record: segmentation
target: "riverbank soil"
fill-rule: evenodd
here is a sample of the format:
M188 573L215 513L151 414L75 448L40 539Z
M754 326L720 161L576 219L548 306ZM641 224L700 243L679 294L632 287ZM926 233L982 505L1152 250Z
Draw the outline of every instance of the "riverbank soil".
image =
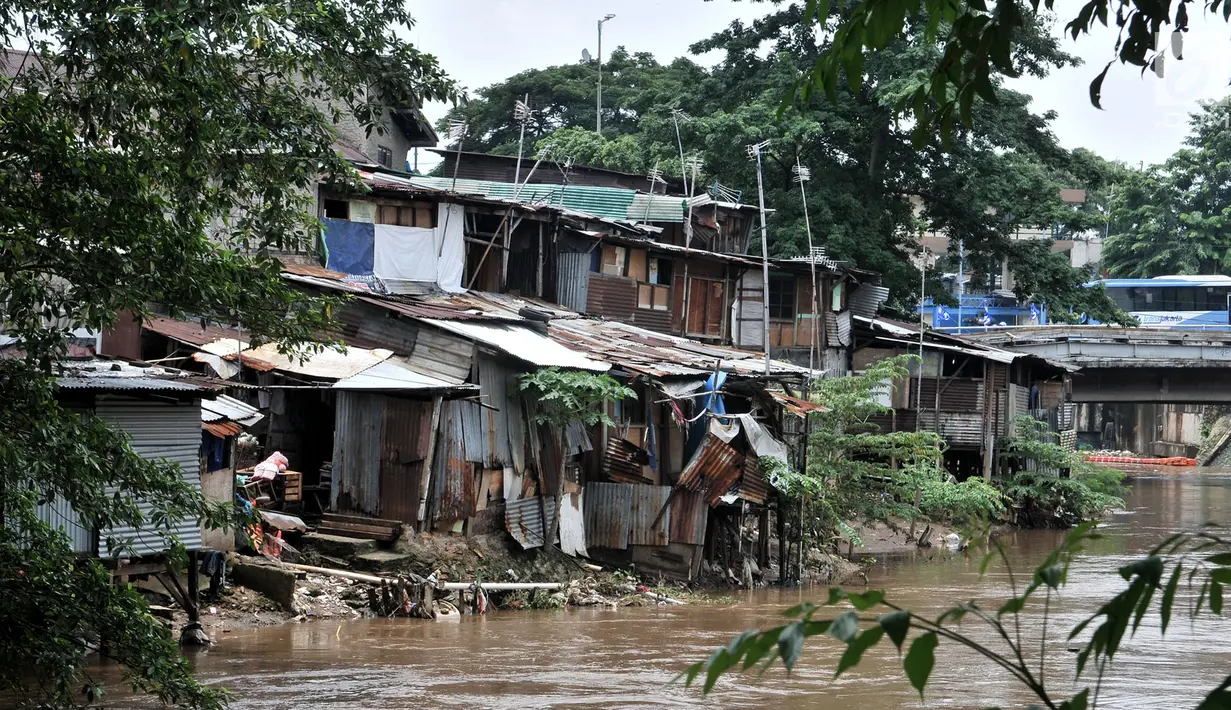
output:
M904 521L895 521L891 524L879 522L865 524L851 523L852 527L863 543L862 547L855 547L853 551L855 556L882 556L906 553L924 547L944 547L953 530L943 524L918 521L912 537L909 523Z

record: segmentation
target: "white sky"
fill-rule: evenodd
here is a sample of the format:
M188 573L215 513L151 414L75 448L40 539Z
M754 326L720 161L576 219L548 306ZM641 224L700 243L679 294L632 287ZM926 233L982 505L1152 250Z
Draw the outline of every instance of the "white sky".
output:
M687 46L727 26L734 19L748 20L770 11L769 3L721 0L409 0L417 23L410 38L422 49L437 56L445 69L464 86L473 90L501 80L519 71L579 61L581 48L596 52L596 21L608 12L618 15L603 26L604 56L621 44L631 52L650 51L662 62L687 53ZM1109 29L1075 42L1066 38L1063 46L1087 60L1084 66L1055 72L1047 80L1022 79L1012 86L1035 97L1035 111L1054 110L1059 114L1052 128L1066 148L1086 147L1110 159L1121 159L1131 164L1161 162L1179 147L1186 132L1186 117L1200 99L1215 100L1227 95L1231 69L1231 27L1216 18L1205 19L1194 10L1193 29L1184 39L1183 62L1168 56L1163 80L1129 66L1114 64L1103 86L1103 112L1090 106L1087 87L1113 53L1114 35ZM446 105L437 104L424 107L433 122L445 113ZM1078 3L1060 3L1065 20L1078 10ZM433 153L419 155L422 170L437 162ZM694 57L702 65L716 64L720 56Z

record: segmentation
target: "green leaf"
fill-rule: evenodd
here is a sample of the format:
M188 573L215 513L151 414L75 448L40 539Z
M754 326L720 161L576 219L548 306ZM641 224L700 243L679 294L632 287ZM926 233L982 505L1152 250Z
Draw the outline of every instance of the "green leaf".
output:
M922 700L924 689L935 663L935 650L938 644L938 638L935 632L928 632L916 638L912 643L909 650L904 659L903 666L912 686L918 691Z
M1216 581L1212 581L1210 587L1210 610L1216 615L1221 615L1223 607L1223 585Z
M783 612L783 615L789 618L796 618L811 613L817 609L818 607L811 602L805 602L789 608Z
M1170 621L1176 592L1181 574L1182 568L1182 564L1177 564L1166 586L1162 597L1160 613L1161 625L1161 632L1165 634Z
M1104 68L1095 78L1089 86L1089 96L1091 104L1096 108L1101 110L1101 96L1102 86L1108 72L1113 62L1108 62Z
M904 610L899 610L883 615L877 619L878 624L882 627L900 652L910 627L911 620L910 613Z
M862 611L866 610L881 603L884 598L883 592L878 590L871 590L865 593L848 593L847 596L850 602L857 610Z
M850 641L839 661L835 674L835 678L841 675L845 670L858 664L866 650L879 642L884 634L883 628L879 626L874 626L869 628Z
M1038 573L1040 580L1050 588L1054 590L1058 589L1064 577L1064 566L1060 564L1052 564L1039 569Z
M779 654L788 672L793 668L801 653L804 641L802 622L797 621L784 627L777 641Z
M1208 556L1206 559L1207 563L1218 565L1231 565L1231 552L1225 552Z
M1060 706L1060 710L1087 710L1090 690L1086 688L1069 700L1064 701Z
M1024 597L1014 597L1006 601L1000 608L997 613L998 618L1007 614L1016 614L1022 611L1024 607L1025 601Z
M1225 585L1227 584L1231 584L1231 568L1219 568L1210 571L1209 575L1211 579Z
M844 642L849 642L855 635L858 631L858 616L856 612L851 611L842 614L834 619L828 631L835 638Z

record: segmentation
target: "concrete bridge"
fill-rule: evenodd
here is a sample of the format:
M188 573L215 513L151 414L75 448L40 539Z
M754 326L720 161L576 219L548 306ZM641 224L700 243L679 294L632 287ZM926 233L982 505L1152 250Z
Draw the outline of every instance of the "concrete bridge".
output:
M1231 403L1231 331L1191 331L1143 328L1115 328L1100 326L1041 326L988 332L961 336L976 342L1035 355L1078 368L1073 375L1072 401L1111 403L1124 402L1187 403Z

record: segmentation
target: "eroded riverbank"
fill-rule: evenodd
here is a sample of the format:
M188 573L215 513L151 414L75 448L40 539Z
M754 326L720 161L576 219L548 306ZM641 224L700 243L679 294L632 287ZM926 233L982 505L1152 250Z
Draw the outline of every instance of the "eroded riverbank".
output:
M819 596L818 590L762 590L736 594L734 603L677 607L599 608L505 612L441 622L372 619L235 630L217 646L191 657L201 678L233 690L235 708L509 708L592 707L856 708L870 710L922 706L902 676L897 655L891 648L875 648L856 671L831 680L838 649L823 642L805 651L805 659L790 678L776 668L759 681L750 675L721 680L717 693L707 698L669 682L680 670L745 628L778 623L783 607ZM1173 530L1226 521L1231 507L1231 476L1202 472L1135 479L1126 511L1111 517L1104 528L1107 537L1095 543L1077 566L1052 620L1047 643L1049 677L1069 678L1072 660L1062 634L1122 584L1114 571ZM1128 646L1132 653L1111 669L1103 706L1121 708L1190 707L1231 668L1231 651L1224 644L1231 620L1205 620L1195 626L1175 624L1160 645L1152 620ZM910 558L892 558L869 569L869 583L922 613L938 613L952 601L975 598L989 604L1007 595L1009 580L1003 569L978 576L979 555L955 556L924 550ZM942 646L926 705L963 708L1024 705L1026 698L975 656ZM1007 536L1014 565L1025 571L1049 552L1062 531L1020 531ZM155 707L154 703L110 697L109 707ZM1037 639L1040 620L1035 615L1023 629L1023 634Z

